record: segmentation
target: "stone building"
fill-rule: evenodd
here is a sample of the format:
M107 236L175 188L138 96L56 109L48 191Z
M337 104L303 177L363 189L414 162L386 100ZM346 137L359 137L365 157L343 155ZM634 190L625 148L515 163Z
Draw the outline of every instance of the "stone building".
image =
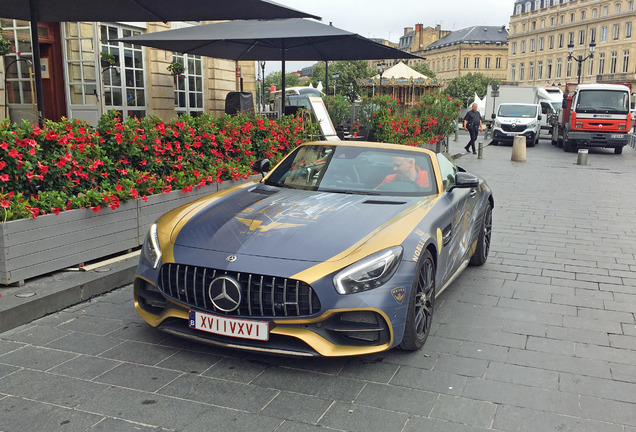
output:
M633 0L516 0L510 22L510 29L507 80L522 85L536 85L557 84L563 88L566 82L591 82L624 82L636 84L635 66L636 44L632 33L633 23L636 16Z
M114 23L66 22L62 23L40 23L39 28L43 81L43 91L46 119L58 120L62 117L82 119L95 125L102 114L113 109L120 111L124 117L154 115L168 119L187 112L197 116L204 111L216 115L225 111L225 97L229 91L240 90L242 84L244 91L256 91L255 62L237 62L170 52L115 42L114 39L149 32L157 32L201 23ZM12 41L18 52L0 57L0 119L9 117L14 121L36 121L35 99L30 70L32 51L29 21L0 19L3 37ZM182 63L186 69L182 75L172 76L167 68L174 61ZM115 59L115 66L100 62L100 52L111 52ZM240 66L242 80L237 71Z
M504 80L506 75L506 65L508 53L508 32L504 26L475 26L451 32L427 46L420 55L426 58L425 62L434 73L440 82L446 82L469 73L479 73L500 80Z

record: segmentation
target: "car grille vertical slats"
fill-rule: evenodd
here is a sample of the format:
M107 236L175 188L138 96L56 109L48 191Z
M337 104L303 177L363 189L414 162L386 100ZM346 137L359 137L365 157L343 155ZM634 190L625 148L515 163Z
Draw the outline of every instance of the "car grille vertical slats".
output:
M234 272L180 264L164 264L160 271L159 288L163 294L185 304L212 312L227 315L252 317L257 316L263 317L290 316L310 316L320 311L320 300L310 285L297 280L264 275ZM241 288L241 302L236 310L227 313L219 310L214 306L208 292L211 283L217 276L227 276L236 280Z

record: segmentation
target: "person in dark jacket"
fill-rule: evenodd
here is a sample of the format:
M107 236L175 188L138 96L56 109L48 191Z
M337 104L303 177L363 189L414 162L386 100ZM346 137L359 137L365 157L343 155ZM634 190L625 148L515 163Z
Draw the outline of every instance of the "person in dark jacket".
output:
M471 151L468 149L472 147L472 153L476 155L475 142L478 136L478 133L483 130L483 126L482 119L480 114L477 110L478 105L475 102L472 106L472 110L467 112L464 118L464 129L469 132L470 136L470 140L468 144L464 147L467 153Z

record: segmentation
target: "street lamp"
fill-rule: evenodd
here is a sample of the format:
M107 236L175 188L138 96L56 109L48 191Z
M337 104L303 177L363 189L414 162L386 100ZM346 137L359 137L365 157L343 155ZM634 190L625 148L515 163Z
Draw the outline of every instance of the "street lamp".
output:
M338 79L340 74L338 72L334 72L332 75L332 77L334 80L334 97L336 94L336 89L337 79Z
M259 64L261 68L262 72L261 93L261 113L266 110L265 109L265 70L266 62L264 61L260 61Z
M574 49L574 45L571 41L567 46L568 50L568 60L574 60L578 63L577 72L577 76L578 78L577 83L580 83L582 63L588 59L593 59L593 54L595 50L595 43L590 41L589 48L589 54L586 56L579 55L578 58L572 55Z
M382 96L382 76L387 66L387 63L385 62L378 62L377 64L377 68L379 75L380 79L379 84L379 95Z

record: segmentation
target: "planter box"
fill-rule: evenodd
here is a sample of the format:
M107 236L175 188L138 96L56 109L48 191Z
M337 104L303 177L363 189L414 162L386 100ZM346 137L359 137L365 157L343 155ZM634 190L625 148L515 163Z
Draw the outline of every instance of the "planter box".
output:
M102 209L98 214L89 209L80 209L63 212L57 215L50 214L31 219L26 219L0 223L0 284L6 285L23 282L24 280L132 249L141 245L150 226L160 215L174 208L223 189L231 187L243 182L226 181L222 183L211 184L188 193L177 191L167 194L159 194L148 197L148 202L137 200L125 202L116 210ZM260 178L255 175L247 181Z

